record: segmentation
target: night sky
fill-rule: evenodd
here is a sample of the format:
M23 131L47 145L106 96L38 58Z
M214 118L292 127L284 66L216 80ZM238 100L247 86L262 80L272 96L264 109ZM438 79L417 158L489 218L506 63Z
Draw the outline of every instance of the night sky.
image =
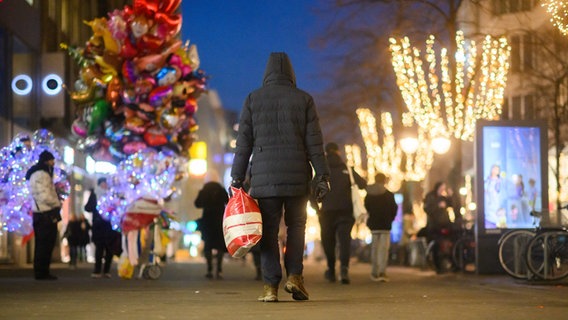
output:
M183 25L181 38L197 45L201 63L200 68L210 76L209 88L218 91L224 108L239 112L245 99L249 92L261 86L265 66L270 52L284 51L289 55L296 73L298 87L312 93L322 90L325 84L317 75L321 53L310 49L310 42L323 25L314 12L318 1L294 0L183 0L182 5Z

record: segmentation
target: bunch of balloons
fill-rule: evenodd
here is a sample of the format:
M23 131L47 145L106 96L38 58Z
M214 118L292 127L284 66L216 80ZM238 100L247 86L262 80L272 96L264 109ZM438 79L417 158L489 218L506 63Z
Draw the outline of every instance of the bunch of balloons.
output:
M111 176L107 181L109 187L107 192L99 197L98 202L98 210L103 218L110 221L114 229L119 229L123 218L128 207L137 200L141 198L152 199L156 200L161 203L165 198L169 198L176 195L178 191L173 186L174 182L180 179L186 163L183 158L178 156L170 150L163 150L159 152L154 149L148 148L137 152L118 164L116 173Z
M32 208L32 200L25 176L27 171L37 162L41 153L46 150L52 153L57 161L54 170L54 182L56 186L56 190L61 200L67 198L70 192L70 186L64 166L56 147L54 136L50 131L43 129L39 129L30 136L22 133L16 135L10 145L0 149L0 223L3 230L23 235L27 235L31 233L33 229L31 212Z
M80 66L79 78L69 92L77 107L71 131L80 138L77 147L92 155L95 160L119 162L140 151L150 147L159 150L168 149L186 157L197 126L193 116L197 109L197 98L205 91L206 77L199 67L200 63L196 46L183 43L177 36L181 28L182 16L175 13L182 0L134 0L133 5L109 13L107 17L98 18L84 23L91 27L93 34L84 48L62 45Z

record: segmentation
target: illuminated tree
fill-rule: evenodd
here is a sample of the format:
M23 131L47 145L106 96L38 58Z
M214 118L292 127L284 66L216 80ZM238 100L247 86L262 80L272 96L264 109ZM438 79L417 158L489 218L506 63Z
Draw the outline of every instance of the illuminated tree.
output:
M551 21L564 35L568 35L568 3L564 0L542 0L541 4L551 15Z
M367 179L368 183L374 183L374 177L376 173L380 172L385 174L389 178L388 185L389 190L399 190L403 181L422 181L426 176L433 162L433 153L430 140L428 134L423 130L419 128L418 132L416 150L403 150L400 145L400 141L393 136L393 122L391 114L387 112L381 113L380 126L377 126L377 121L371 110L364 108L358 108L357 113L360 123L359 125L366 149L367 157Z
M397 84L408 108L418 125L429 132L433 136L453 137L462 140L472 140L475 129L476 120L481 119L495 120L499 118L509 65L510 48L505 38L493 39L488 35L482 43L480 55L474 41L466 42L462 32L457 32L456 37L456 49L453 54L443 47L440 51L440 56L438 60L434 49L435 39L432 35L426 42L426 49L423 55L419 49L410 45L410 40L406 37L398 40L394 38L390 38L393 67L397 78Z

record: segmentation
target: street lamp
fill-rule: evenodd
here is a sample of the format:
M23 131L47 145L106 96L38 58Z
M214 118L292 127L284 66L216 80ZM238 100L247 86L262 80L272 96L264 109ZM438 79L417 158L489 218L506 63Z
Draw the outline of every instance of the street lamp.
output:
M419 146L419 143L417 138L413 137L405 137L399 140L399 142L402 150L407 154L414 154L417 150Z
M436 137L431 140L431 144L434 152L437 154L444 154L448 152L450 148L451 144L451 142L448 138L444 137Z

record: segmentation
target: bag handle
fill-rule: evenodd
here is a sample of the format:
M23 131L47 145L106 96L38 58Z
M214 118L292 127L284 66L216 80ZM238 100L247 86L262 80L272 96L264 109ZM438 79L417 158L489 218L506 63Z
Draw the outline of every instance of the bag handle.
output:
M351 186L354 186L355 184L354 178L352 172L352 168L348 166L347 167L348 171L350 180Z

